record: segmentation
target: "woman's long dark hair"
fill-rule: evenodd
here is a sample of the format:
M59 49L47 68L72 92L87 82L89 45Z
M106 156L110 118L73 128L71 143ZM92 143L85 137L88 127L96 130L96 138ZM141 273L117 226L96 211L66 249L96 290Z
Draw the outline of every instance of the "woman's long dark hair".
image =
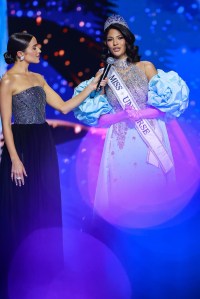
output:
M19 51L25 51L28 46L30 42L33 37L34 36L28 33L22 32L20 33L15 33L10 36L8 42L7 47L7 51L8 52L4 53L4 58L7 64L11 64L15 62L16 60L18 50Z
M104 36L104 44L102 58L103 62L106 62L106 60L109 56L113 56L112 55L108 50L109 50L107 46L107 36L110 29L115 29L121 32L126 41L126 47L127 61L132 63L141 61L140 60L140 56L138 52L139 52L139 47L134 45L135 39L135 37L133 33L126 27L120 24L116 23L115 24L111 24L105 31Z

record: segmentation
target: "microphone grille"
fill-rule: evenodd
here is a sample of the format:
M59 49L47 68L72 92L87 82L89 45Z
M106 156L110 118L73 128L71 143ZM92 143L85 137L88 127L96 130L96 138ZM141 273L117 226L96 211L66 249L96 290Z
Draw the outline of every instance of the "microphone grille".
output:
M114 58L112 57L108 57L106 61L108 65L109 64L113 64L114 62Z

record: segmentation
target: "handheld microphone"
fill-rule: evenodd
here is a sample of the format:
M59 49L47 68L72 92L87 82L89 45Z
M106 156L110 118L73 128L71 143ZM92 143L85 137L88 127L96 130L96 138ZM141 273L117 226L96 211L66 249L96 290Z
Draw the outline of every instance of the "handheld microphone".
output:
M101 90L101 86L100 85L102 80L104 80L106 78L111 67L114 62L114 58L110 57L108 57L106 61L107 63L105 67L104 68L103 74L101 76L96 88L95 92L99 92Z

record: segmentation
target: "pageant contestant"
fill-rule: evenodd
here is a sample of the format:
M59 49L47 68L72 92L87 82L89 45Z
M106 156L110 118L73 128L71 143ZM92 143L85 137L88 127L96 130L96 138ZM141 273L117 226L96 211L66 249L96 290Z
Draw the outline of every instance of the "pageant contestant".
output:
M176 205L181 200L173 201L178 197L177 190L177 179L176 174L181 172L176 166L175 160L182 161L183 168L190 172L191 166L186 165L186 161L192 160L196 162L188 144L186 140L181 139L179 134L174 134L173 142L180 155L179 160L174 157L166 125L168 120L178 117L184 112L188 105L188 99L189 89L183 80L173 71L166 73L161 70L157 70L151 62L141 61L138 52L138 47L134 45L135 38L124 19L117 14L108 18L104 27L105 37L104 62L110 56L114 62L108 74L108 84L105 88L105 94L97 94L92 102L89 98L74 110L75 116L80 120L91 126L103 126L108 128L102 154L94 202L94 206L97 212L113 223L129 226L143 226L153 224L156 217L161 220L163 215L166 216L166 212L172 201L175 209L179 210ZM89 81L80 84L75 90L75 96L87 85ZM181 185L182 190L187 187L187 180ZM160 212L154 214L155 210Z
M8 64L15 64L5 74L0 83L0 105L4 138L5 140L0 167L0 281L1 289L0 298L7 299L7 273L10 260L15 250L22 240L35 229L41 228L62 226L60 188L58 164L55 146L52 137L50 128L45 120L45 109L46 103L65 114L72 110L82 102L96 87L100 74L76 97L65 102L60 97L46 82L42 75L28 71L29 63L39 63L41 51L35 37L27 33L16 33L10 36L7 47L7 52L4 54L5 60ZM14 117L14 124L11 126L11 117Z

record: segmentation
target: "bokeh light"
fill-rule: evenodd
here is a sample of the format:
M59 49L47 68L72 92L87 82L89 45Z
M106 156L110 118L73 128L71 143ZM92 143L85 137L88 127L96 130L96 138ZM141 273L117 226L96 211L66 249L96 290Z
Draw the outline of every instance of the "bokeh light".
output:
M87 234L74 230L53 228L51 229L35 231L22 243L17 252L11 266L9 278L9 287L10 299L54 299L59 298L66 299L70 298L83 299L108 299L112 298L121 299L131 299L131 292L130 283L126 274L120 262L110 249L93 237ZM64 250L63 247L63 240L64 242Z

